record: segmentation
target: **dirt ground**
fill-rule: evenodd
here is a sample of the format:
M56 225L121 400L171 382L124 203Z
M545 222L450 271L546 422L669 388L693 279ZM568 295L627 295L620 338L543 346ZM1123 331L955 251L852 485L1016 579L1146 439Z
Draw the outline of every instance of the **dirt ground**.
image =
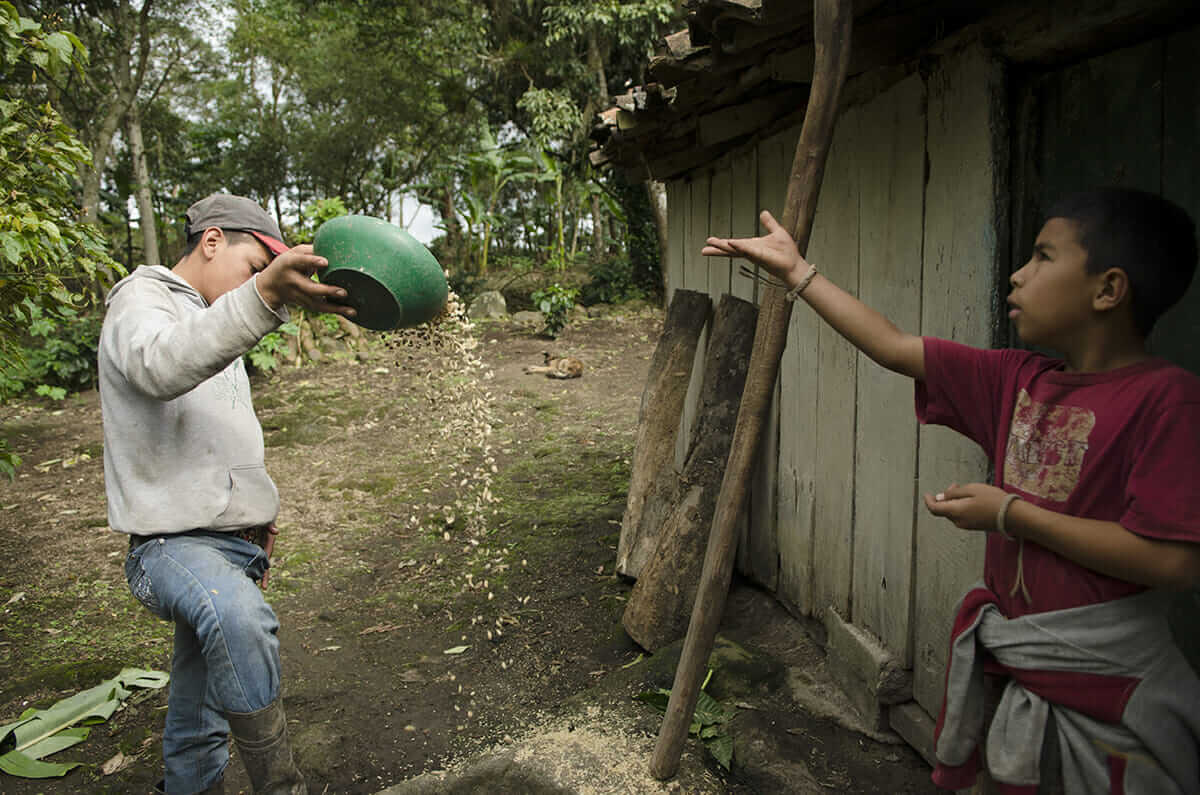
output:
M431 360L407 349L376 345L367 355L331 357L325 362L254 379L255 403L266 434L267 465L281 492L280 536L267 595L280 617L285 701L295 746L313 793L370 793L471 755L558 711L567 700L638 664L639 653L619 625L629 585L612 573L641 395L662 318L660 310L646 308L575 321L554 341L507 320L479 327L477 382L460 372L428 372ZM0 724L13 720L28 706L47 706L128 666L170 670L170 627L142 610L128 594L121 569L127 543L106 525L99 396L89 392L56 404L32 402L0 406L0 431L25 461L14 483L0 483ZM0 774L0 793L149 792L158 778L166 691L140 692L84 743L57 756L84 763L61 780L28 781ZM579 357L586 367L582 378L560 382L521 372L546 350ZM893 791L885 768L876 781L832 782L839 791ZM713 764L710 774L731 792L752 791ZM231 792L249 789L236 759L227 772ZM100 767L120 753L125 766L107 775Z

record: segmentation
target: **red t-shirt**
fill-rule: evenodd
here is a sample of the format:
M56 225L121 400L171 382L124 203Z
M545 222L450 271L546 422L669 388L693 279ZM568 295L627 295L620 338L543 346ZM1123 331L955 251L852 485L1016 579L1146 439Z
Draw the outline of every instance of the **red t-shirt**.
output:
M1128 530L1146 537L1200 543L1200 378L1164 360L1154 359L1108 372L1080 373L1062 371L1063 362L1023 350L982 350L939 339L924 338L925 379L916 384L916 410L919 421L951 427L981 445L991 458L995 485L1040 507L1077 517L1116 522ZM1011 594L1017 574L1019 544L992 532L987 539L984 580L1000 598L1000 608L1010 617L1103 602L1142 591L1144 587L1093 571L1027 540L1020 563L1031 604L1019 592Z

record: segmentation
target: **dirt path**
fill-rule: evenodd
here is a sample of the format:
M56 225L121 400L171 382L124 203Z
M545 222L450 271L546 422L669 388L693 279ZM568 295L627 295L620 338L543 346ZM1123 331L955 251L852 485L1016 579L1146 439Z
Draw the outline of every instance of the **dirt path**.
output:
M494 510L481 537L465 532L461 515L447 522L482 456L473 438L439 438L436 429L444 409L421 392L422 359L381 347L365 362L341 361L295 370L255 382L255 401L266 434L268 467L280 488L282 535L268 595L281 618L286 701L294 737L315 792L371 792L500 739L523 717L547 711L637 655L618 627L626 587L611 575L640 395L662 316L649 312L573 324L554 342L511 324L484 327L478 352L493 376L486 383L494 425ZM121 567L125 545L106 525L98 396L92 392L57 404L8 405L0 409L3 432L26 462L14 484L0 484L0 719L12 720L28 705L43 706L131 665L169 670L170 628L141 611L126 593ZM0 792L148 791L156 778L165 693L147 693L64 756L86 763L64 779L34 783L0 776ZM587 368L581 379L557 381L521 372L547 349L580 357ZM121 750L133 763L112 776L100 776L97 767ZM242 786L240 765L233 764L229 783Z
M280 618L286 706L295 747L313 793L372 793L426 771L437 770L559 719L569 699L593 712L596 689L612 684L604 714L620 715L608 757L649 743L659 718L629 698L649 683L669 686L672 664L658 656L644 663L619 624L629 586L612 575L642 387L661 324L661 312L647 310L574 323L553 343L509 322L480 331L478 381L454 370L430 372L430 358L405 348L380 346L361 362L348 357L256 380L253 393L267 443L267 465L282 493L281 534L268 595ZM131 666L169 670L171 628L143 611L128 594L121 567L127 545L106 526L99 403L94 392L54 404L0 406L0 430L26 461L15 483L0 483L0 723L11 721L27 706L44 706ZM928 775L908 749L871 745L833 720L804 717L784 696L780 723L760 693L749 691L729 696L761 704L739 716L749 748L768 748L759 738L773 731L814 774L816 792L926 792ZM28 781L0 774L0 793L150 792L159 775L165 691L139 693L84 743L59 755L85 764L60 780ZM742 611L742 641L761 642L807 677L823 656L781 609L752 602ZM579 357L586 364L583 378L561 382L522 373L523 365L540 363L543 349ZM752 792L710 763L699 762L705 792ZM229 792L249 789L237 760L228 770ZM128 765L106 776L100 766L120 752ZM761 769L781 768L768 756Z

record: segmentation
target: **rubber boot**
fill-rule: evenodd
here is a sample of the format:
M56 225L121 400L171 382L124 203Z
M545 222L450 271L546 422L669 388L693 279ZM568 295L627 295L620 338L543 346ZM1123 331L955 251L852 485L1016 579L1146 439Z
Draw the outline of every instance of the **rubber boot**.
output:
M287 734L286 719L280 699L254 713L229 713L225 715L230 725L230 732L251 781L253 792L259 795L308 795L303 777L294 762Z

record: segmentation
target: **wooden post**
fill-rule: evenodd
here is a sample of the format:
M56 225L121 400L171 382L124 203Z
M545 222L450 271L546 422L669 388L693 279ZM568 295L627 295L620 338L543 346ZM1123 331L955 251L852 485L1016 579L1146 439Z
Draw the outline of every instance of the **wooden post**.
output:
M627 632L642 648L654 652L684 636L703 562L705 544L720 491L724 466L731 448L737 413L747 374L757 307L728 293L721 298L713 320L696 420L682 475L675 475L677 497L656 536L656 542L631 592L621 621Z
M650 772L657 780L675 775L722 614L732 574L736 523L747 498L761 432L769 407L790 320L791 304L784 299L782 290L768 290L760 310L746 384L730 454L711 529L700 584L666 712L650 764ZM805 119L793 162L782 224L791 232L801 253L806 251L849 58L853 10L852 0L816 0L814 7L815 68Z
M616 570L622 576L637 578L654 550L660 528L671 508L678 482L675 460L676 438L701 332L711 313L711 300L706 292L679 289L674 292L651 364L640 407L638 428L626 507L619 537Z

